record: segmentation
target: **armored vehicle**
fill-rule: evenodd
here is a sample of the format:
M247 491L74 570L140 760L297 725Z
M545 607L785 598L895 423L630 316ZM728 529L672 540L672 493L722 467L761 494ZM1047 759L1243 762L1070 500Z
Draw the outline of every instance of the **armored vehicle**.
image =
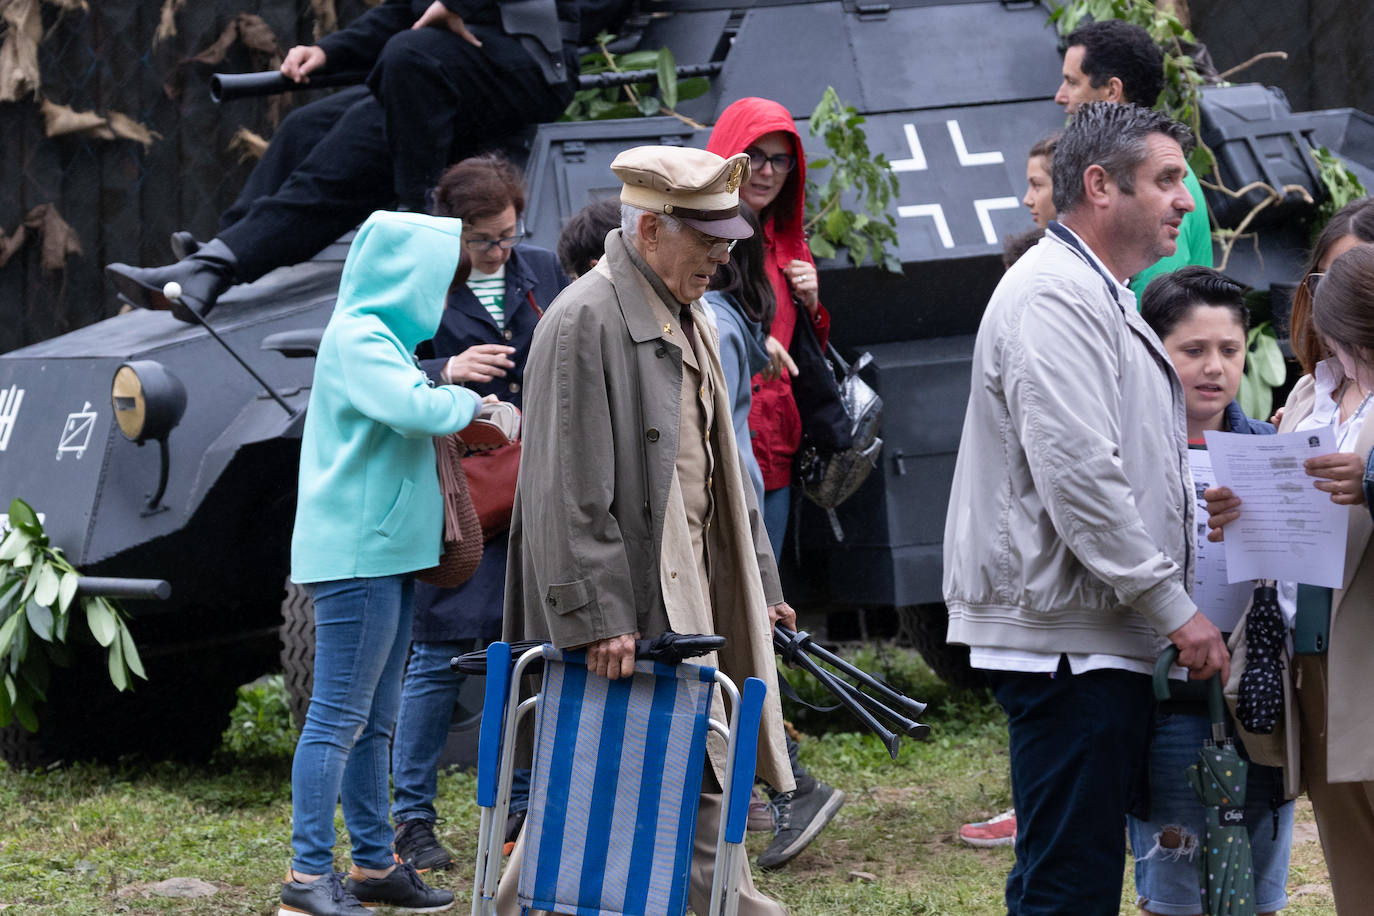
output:
M1001 240L1032 225L1020 203L1027 148L1065 120L1052 98L1059 81L1059 44L1043 4L1002 0L659 0L625 32L640 48L670 47L681 64L719 64L708 94L680 105L680 113L710 125L729 102L747 95L770 96L787 106L807 138L806 118L828 85L865 115L869 147L890 159L901 186L895 206L902 273L835 260L821 263L821 298L832 313L832 339L843 354L872 353L868 378L886 401L880 468L838 512L844 539L803 511L800 548L785 551L791 599L806 613L840 618L862 608L896 611L935 670L953 681L973 683L966 657L945 645L940 580L943 521L969 381L969 360L980 313L1001 274ZM329 318L347 239L307 263L282 269L226 295L208 320L219 337L160 313L133 311L0 358L0 430L0 494L23 496L42 514L55 543L87 574L168 579L174 594L168 602L130 606L150 678L131 695L111 696L99 666L54 685L39 736L5 733L4 755L29 761L133 750L200 751L216 740L236 685L270 667L280 650L298 715L308 694L311 642L309 600L286 584L301 421L311 385L311 337ZM1276 90L1244 84L1204 91L1203 128L1231 188L1262 177L1275 187L1297 184L1322 197L1308 147L1319 143L1344 156L1368 186L1374 186L1374 119L1352 109L1293 113ZM617 192L607 165L621 148L648 143L704 146L708 133L678 118L544 124L514 154L527 163L531 241L552 248L564 219L591 200ZM1279 291L1297 275L1307 240L1300 218L1312 209L1292 195L1270 210L1255 245L1238 246L1227 269L1256 288ZM467 705L455 712L452 747L460 752L473 723ZM1221 197L1212 203L1221 225L1235 227L1241 212Z

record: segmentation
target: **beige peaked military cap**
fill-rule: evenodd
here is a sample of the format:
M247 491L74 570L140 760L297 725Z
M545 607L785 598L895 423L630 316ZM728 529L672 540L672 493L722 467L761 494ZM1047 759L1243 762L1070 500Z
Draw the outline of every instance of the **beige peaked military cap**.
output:
M611 170L623 183L620 199L623 203L657 213L669 214L711 236L728 239L745 239L753 235L753 229L739 213L738 188L748 179L750 168L748 156L742 152L726 159L703 149L666 146L640 146L621 152L612 163Z

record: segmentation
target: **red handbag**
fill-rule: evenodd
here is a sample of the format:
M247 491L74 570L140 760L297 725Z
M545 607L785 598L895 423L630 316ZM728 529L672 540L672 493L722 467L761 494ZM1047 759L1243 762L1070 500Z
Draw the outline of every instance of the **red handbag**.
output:
M470 452L463 458L463 468L467 477L468 487L484 539L490 539L507 531L511 522L522 444L516 441L496 448Z

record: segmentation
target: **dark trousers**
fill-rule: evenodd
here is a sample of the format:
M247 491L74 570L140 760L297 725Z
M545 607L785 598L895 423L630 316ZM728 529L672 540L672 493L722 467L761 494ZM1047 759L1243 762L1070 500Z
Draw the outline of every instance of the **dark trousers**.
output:
M1013 802L1017 815L1016 861L1005 886L1008 916L1115 916L1119 912L1125 857L1125 816L1141 783L1153 705L1150 677L1109 668L1073 675L1064 657L1055 675L988 672L994 693L1009 718Z
M373 212L396 203L421 210L426 193L446 165L488 148L528 124L556 119L572 96L572 84L550 87L521 44L496 30L474 27L484 46L478 49L447 30L432 28L400 32L388 41L365 87L357 87L311 103L286 118L239 200L222 219L219 237L237 257L239 281L250 282L274 268L307 260Z

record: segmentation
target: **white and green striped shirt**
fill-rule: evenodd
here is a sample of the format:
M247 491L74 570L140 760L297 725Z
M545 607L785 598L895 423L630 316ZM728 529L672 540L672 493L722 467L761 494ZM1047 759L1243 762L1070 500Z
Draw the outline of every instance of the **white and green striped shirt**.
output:
M505 328L504 295L505 264L503 264L494 274L485 274L473 268L467 281L468 287L491 316L498 327Z

